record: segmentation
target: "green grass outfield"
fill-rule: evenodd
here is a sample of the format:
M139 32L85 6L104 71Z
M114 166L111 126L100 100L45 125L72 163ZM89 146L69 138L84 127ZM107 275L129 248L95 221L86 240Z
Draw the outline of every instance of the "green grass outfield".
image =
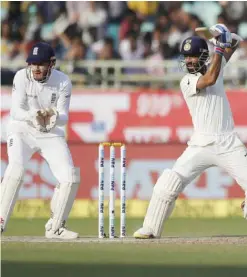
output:
M247 271L247 244L178 244L160 244L154 243L146 244L110 244L88 243L38 243L2 242L2 277L75 277L79 276L96 277L112 276L120 277L125 276L132 277L162 276L173 277L203 277L220 276L224 277L245 276ZM182 219L174 218L166 222L164 236L198 237L203 236L242 236L247 235L247 221L242 218L212 219ZM20 219L11 219L8 226L5 236L43 236L45 220L41 219L28 220ZM81 236L97 236L97 219L72 219L67 223L71 229L79 232ZM127 222L127 231L130 236L142 223L142 219L132 219Z

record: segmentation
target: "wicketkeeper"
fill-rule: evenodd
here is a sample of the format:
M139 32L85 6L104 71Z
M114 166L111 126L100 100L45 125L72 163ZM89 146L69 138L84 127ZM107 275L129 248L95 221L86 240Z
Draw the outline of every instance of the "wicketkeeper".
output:
M69 230L64 226L72 207L78 188L80 181L80 174L78 169L74 167L71 155L66 141L64 128L68 120L69 109L72 85L68 76L54 68L56 60L54 52L51 46L47 43L39 42L33 46L26 61L28 64L27 68L18 71L14 77L12 95L12 103L10 115L10 120L7 132L7 146L9 163L4 175L1 187L1 231L4 231L13 210L24 175L26 165L35 152L39 152L42 157L47 161L51 170L58 182L51 201L51 217L45 225L45 237L50 238L73 239L78 237L78 233Z

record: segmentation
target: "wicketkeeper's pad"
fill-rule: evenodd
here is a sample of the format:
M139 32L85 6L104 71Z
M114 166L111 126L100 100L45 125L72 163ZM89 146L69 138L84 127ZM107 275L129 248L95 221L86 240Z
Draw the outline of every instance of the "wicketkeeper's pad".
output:
M63 222L63 221L67 219L73 205L79 185L80 181L80 169L78 168L70 168L69 171L69 175L70 179L69 182L61 183L59 189L58 196L57 194L56 204L53 213L52 229L55 233L61 226Z
M23 166L17 163L13 163L9 164L5 172L3 180L1 184L1 228L4 230L7 223L10 217L16 201L18 194L20 188L23 180L25 170Z

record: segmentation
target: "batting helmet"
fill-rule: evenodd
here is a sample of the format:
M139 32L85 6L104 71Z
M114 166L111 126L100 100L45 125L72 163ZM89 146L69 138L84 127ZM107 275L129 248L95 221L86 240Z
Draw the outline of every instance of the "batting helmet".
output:
M191 36L184 40L181 46L181 51L182 56L180 60L181 65L182 67L187 66L185 61L185 57L187 56L194 57L198 57L198 62L194 64L193 63L194 69L194 70L186 68L188 69L190 73L194 73L199 72L208 60L209 58L209 52L207 42L203 39L197 36Z

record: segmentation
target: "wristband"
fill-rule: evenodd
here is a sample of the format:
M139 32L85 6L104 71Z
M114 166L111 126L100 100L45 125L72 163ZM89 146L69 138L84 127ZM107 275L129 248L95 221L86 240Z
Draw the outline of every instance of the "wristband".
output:
M224 55L224 48L218 47L218 46L214 48L214 52L222 56Z

